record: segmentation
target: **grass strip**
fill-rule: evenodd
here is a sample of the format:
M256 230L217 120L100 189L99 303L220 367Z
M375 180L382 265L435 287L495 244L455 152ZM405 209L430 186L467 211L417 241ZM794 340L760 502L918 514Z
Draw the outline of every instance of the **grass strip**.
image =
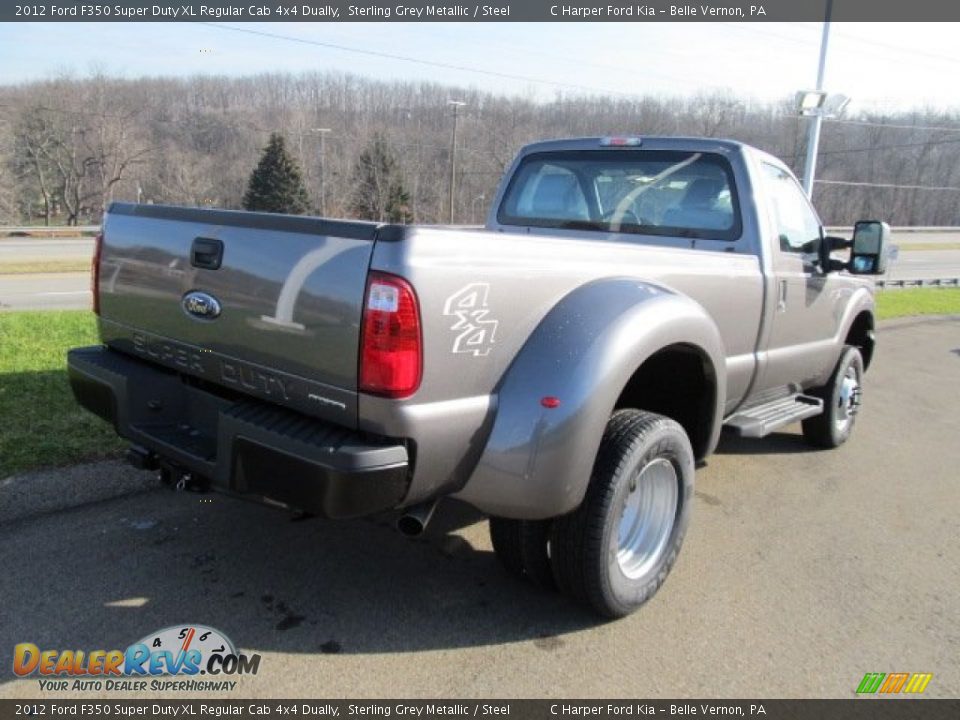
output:
M125 445L115 434L112 426L82 408L75 402L67 381L66 353L69 348L98 343L95 317L90 311L42 311L0 313L0 419L0 478L25 470L115 456Z

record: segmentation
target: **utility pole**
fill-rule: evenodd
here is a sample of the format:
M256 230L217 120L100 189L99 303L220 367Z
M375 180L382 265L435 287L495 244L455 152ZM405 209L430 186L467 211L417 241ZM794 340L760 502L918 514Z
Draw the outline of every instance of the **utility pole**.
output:
M411 210L414 224L419 221L418 208L418 197L422 155L422 119L419 114L416 114L416 140L415 144L416 150L413 177ZM409 120L413 119L417 108L407 107L399 107L398 110L402 112L402 116Z
M454 209L456 160L458 112L459 108L466 105L466 102L451 100L447 103L453 107L453 123L451 140L450 161L449 198L449 223L454 224Z
M485 201L485 194L480 194L474 198L471 204L471 222L476 223L476 205L478 201Z
M331 132L331 128L312 128L312 133L318 133L320 138L320 164L319 187L319 212L321 216L326 216L325 197L325 187L324 183L325 179L325 138L327 133Z
M808 197L812 197L818 150L819 141L823 117L823 110L821 106L814 111L808 134L807 151L804 169L803 188ZM821 94L821 105L824 97L823 92L826 56L828 43L833 0L826 0L825 18L823 28L820 51L816 91Z

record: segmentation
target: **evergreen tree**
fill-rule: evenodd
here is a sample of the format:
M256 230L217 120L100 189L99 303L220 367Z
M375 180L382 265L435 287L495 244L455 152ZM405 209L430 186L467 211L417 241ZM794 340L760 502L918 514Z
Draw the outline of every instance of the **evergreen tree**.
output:
M409 193L405 188L398 177L390 186L388 194L388 199L386 209L387 220L392 223L397 223L408 224L413 222L413 216L410 210L410 197Z
M257 166L251 175L247 191L243 200L243 206L245 210L292 214L303 214L309 210L308 198L299 167L286 151L284 139L280 134L273 132Z
M350 211L358 218L381 222L402 223L409 223L414 220L410 208L410 196L403 184L398 164L383 135L379 133L374 136L372 143L361 152L354 169L353 190L350 202Z

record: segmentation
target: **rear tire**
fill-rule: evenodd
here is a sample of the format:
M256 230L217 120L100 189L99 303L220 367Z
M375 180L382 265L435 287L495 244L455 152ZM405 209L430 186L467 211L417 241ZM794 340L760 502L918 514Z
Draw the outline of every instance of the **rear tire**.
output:
M491 516L489 520L489 530L492 546L499 561L508 572L516 577L523 577L523 563L520 551L519 532L519 521Z
M549 540L552 521L548 520L528 521L494 517L490 517L489 522L491 541L495 552L501 563L512 575L528 579L541 588L551 589L555 586L549 555Z
M558 586L567 594L606 617L615 618L627 615L651 598L661 586L677 558L689 520L693 490L695 459L688 437L680 424L668 418L644 411L628 409L618 411L611 416L601 443L584 500L576 510L555 520L551 537L551 561Z
M824 409L822 414L803 420L802 425L805 440L813 446L823 448L835 448L845 443L852 433L860 406L864 368L862 357L858 347L847 346L841 356L829 382L824 386L809 393L823 400Z

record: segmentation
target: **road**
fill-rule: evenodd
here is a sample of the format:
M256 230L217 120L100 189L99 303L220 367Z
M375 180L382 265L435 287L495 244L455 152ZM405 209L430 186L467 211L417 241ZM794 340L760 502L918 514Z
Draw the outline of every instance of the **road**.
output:
M0 240L0 310L27 309L82 309L90 307L89 282L85 273L73 273L11 276L2 274L3 263L16 261L87 260L92 256L93 242L90 238L76 239L42 239L38 240L12 239ZM886 279L926 279L944 277L960 277L960 249L941 250L903 251L888 269ZM911 233L901 235L904 242L960 242L960 232L954 233ZM922 239L930 235L934 240Z
M839 450L813 452L792 431L753 441L727 438L698 475L693 522L677 566L659 594L631 618L604 624L555 595L506 576L491 552L484 522L464 506L443 506L422 540L402 538L385 518L361 521L292 521L284 512L222 497L155 491L0 525L4 599L0 606L0 649L30 640L43 648L120 649L154 630L181 623L206 623L227 633L245 652L262 654L260 674L242 679L232 697L810 697L850 697L865 672L933 672L926 696L960 696L960 493L957 488L960 367L960 321L926 321L881 328L879 356L867 377L864 409L852 440ZM40 696L36 679L15 681L2 674L0 697Z
M921 228L916 229L895 227L891 230L893 244L943 244L954 245L960 241L960 229L956 228L933 229ZM835 235L848 238L852 236L853 228L825 227L826 234Z
M25 238L0 239L0 271L2 271L2 264L6 262L20 262L70 260L91 261L94 247L94 242L92 238L31 239Z
M89 309L91 305L90 280L89 273L55 273L12 275L0 274L0 311L15 310Z
M887 279L923 279L949 277L960 277L960 250L927 250L923 251L901 251L898 258L890 262L888 266Z
M894 244L900 243L907 244L923 243L944 244L954 244L960 241L960 232L935 232L913 231L907 232L902 229L893 229L892 234ZM848 237L852 234L852 227L847 235Z

